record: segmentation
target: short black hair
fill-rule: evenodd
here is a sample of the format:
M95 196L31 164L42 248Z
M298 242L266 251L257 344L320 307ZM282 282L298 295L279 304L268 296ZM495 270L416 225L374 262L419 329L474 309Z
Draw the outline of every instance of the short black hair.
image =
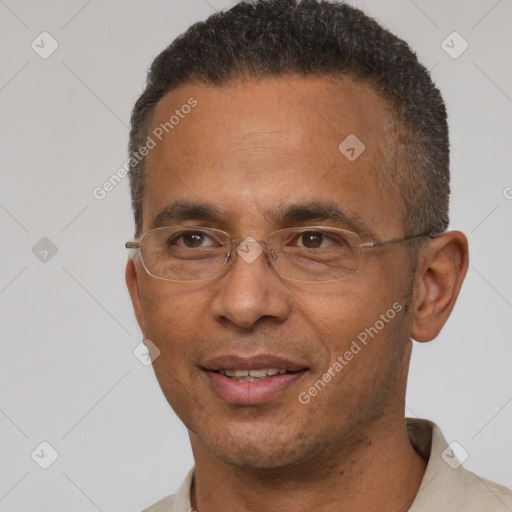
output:
M254 0L240 2L227 11L214 14L205 21L196 23L174 41L154 60L148 73L146 86L132 111L130 139L130 184L137 235L141 232L145 173L145 159L133 158L146 141L156 105L164 95L190 80L222 86L238 79L276 77L289 75L347 77L369 84L385 100L391 116L383 124L390 142L383 151L386 155L386 169L381 170L385 181L400 196L406 236L422 232L441 233L448 227L449 179L449 142L445 105L426 68L420 63L408 44L384 28L360 10L345 3L320 0Z

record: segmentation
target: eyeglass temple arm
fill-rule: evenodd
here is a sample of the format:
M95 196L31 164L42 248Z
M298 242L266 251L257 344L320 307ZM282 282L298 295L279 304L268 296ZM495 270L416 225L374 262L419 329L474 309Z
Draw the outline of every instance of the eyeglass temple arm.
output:
M421 237L427 236L433 238L438 235L429 233L431 232L423 233L407 237L394 239L385 241L378 241L374 242L364 243L359 246L362 248L366 248L383 247L394 244L399 243Z
M141 245L141 242L139 241L130 241L125 243L125 248L130 249L139 249Z

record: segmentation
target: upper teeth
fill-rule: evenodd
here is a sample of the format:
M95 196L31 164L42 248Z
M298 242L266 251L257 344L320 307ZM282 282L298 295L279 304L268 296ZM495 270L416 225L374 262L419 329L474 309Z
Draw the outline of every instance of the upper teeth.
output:
M279 369L270 368L266 369L240 370L234 370L222 369L218 370L218 372L229 377L264 377L287 373L286 372L286 369Z

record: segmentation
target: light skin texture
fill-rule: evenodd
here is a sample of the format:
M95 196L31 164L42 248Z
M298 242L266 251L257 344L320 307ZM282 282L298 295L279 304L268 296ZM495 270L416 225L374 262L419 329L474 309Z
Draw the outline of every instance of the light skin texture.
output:
M418 256L416 271L413 275L407 243L362 252L358 276L326 285L295 283L279 278L262 256L250 265L238 257L225 276L201 283L171 283L148 276L137 258L128 262L125 274L140 329L162 352L153 365L164 394L189 431L197 469L191 505L200 512L237 512L276 509L283 511L406 511L416 496L426 465L408 441L404 419L405 393L412 338L422 342L434 339L449 316L468 267L467 240L460 232L451 232L427 241ZM324 201L334 202L367 228L359 232L363 242L404 237L403 219L399 217L398 198L382 186L377 171L383 164L380 148L386 143L380 124L388 117L384 102L370 88L347 79L339 84L325 77L290 77L238 82L219 87L188 83L167 94L156 107L153 128L164 122L192 96L199 104L149 154L145 189L142 233L151 228L155 216L168 204L176 200L212 204L221 214L217 221L186 219L179 223L224 229L235 238L265 239L270 232L287 226L272 214L278 206ZM247 356L269 354L291 360L308 369L297 383L265 404L248 406L229 404L216 393L202 369L205 359L228 354ZM374 324L396 302L404 307L306 406L298 401L298 394L309 389L346 352L358 334ZM353 163L340 153L337 147L348 134L356 134L367 147ZM354 230L353 226L326 220L300 225L328 225Z

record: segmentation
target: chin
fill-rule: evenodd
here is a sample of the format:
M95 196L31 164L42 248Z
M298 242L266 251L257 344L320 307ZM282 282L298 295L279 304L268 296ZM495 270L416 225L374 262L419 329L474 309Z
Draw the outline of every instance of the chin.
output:
M273 469L297 466L318 455L319 451L326 449L331 442L324 436L315 436L310 428L298 429L295 424L291 430L289 424L277 428L275 424L270 428L238 427L231 429L213 432L196 432L196 436L203 446L218 459L227 465L240 468L255 469Z
M303 454L298 452L295 446L288 448L281 443L280 446L255 444L245 441L236 446L232 444L224 449L218 446L213 448L216 456L223 462L228 465L241 468L262 469L275 469L298 464L303 461Z

